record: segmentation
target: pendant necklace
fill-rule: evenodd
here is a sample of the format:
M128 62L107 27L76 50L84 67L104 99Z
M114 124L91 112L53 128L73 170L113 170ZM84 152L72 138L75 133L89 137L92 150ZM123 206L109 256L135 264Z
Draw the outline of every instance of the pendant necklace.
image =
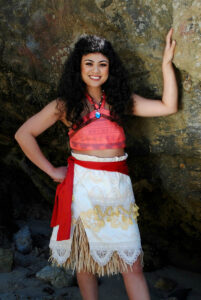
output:
M101 99L98 105L93 98L94 97L91 97L87 92L86 95L87 98L94 108L95 112L96 110L95 115L95 116L98 120L101 116L101 113L99 112L100 108L104 108L105 102L105 94L103 90L101 97Z

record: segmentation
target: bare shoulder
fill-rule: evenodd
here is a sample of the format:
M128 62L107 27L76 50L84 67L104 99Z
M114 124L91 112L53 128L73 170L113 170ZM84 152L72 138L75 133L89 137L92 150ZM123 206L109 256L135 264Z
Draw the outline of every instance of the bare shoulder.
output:
M132 96L131 96L135 104L136 103L139 101L146 100L148 99L139 95L140 94L133 93Z
M21 134L29 133L34 136L36 137L37 136L43 132L48 128L50 127L59 120L63 121L65 118L65 112L60 110L62 109L60 108L62 107L58 108L58 99L55 99L50 102L41 110L37 113L31 117L19 128L17 132Z
M66 105L64 101L65 100L63 100L59 98L56 99L52 101L54 103L55 107L55 113L58 114L59 118L62 119L66 117Z
M54 119L59 120L65 123L68 123L66 117L66 105L65 101L59 98L55 98L57 99L52 100L48 105L44 107L44 110L48 111L46 112L51 114L53 115Z
M55 113L58 117L58 119L64 123L68 128L71 124L67 119L66 113L67 111L67 109L65 101L59 98L58 98L54 100L56 103L55 109L56 109Z
M143 106L143 108L146 103L147 105L147 100L150 100L148 99L143 97L138 94L134 93L132 93L131 97L133 105L132 106L132 111L130 113L133 115L137 115L139 114L138 109L140 105L140 107Z
M55 122L59 120L63 117L64 113L63 111L62 113L60 101L59 99L54 99L43 107L39 112L32 117L34 119L41 119L45 120L51 118Z
M157 115L158 115L157 111L159 107L160 105L161 107L161 101L160 101L153 99L146 98L137 94L133 93L132 96L133 106L132 110L132 114L137 116L150 117Z

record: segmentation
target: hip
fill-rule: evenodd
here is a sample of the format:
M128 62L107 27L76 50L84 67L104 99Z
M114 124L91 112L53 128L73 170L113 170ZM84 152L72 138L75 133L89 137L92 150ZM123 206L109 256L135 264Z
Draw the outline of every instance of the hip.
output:
M73 195L76 199L80 198L90 198L93 203L102 205L106 206L111 205L129 204L134 201L134 196L130 176L123 174L119 172L113 172L102 170L88 169L81 166L75 164L74 177ZM126 160L128 156L126 152L123 156L107 157L100 157L89 155L79 154L72 152L72 156L79 160L89 161L96 162L118 162Z

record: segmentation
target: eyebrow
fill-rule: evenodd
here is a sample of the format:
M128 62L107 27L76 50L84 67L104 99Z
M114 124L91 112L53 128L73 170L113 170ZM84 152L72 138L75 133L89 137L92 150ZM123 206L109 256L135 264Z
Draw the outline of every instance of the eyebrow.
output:
M98 62L105 62L109 63L109 61L107 60L102 60ZM87 61L94 62L94 61L90 59L86 59L83 61Z

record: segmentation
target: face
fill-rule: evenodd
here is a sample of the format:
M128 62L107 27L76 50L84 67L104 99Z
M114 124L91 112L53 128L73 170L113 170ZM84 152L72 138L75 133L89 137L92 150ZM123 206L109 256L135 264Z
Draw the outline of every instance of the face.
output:
M101 87L101 85L105 83L108 78L109 72L109 61L107 57L100 53L91 53L86 55L85 54L82 58L81 63L81 73L82 79L86 84L86 86L91 87Z

